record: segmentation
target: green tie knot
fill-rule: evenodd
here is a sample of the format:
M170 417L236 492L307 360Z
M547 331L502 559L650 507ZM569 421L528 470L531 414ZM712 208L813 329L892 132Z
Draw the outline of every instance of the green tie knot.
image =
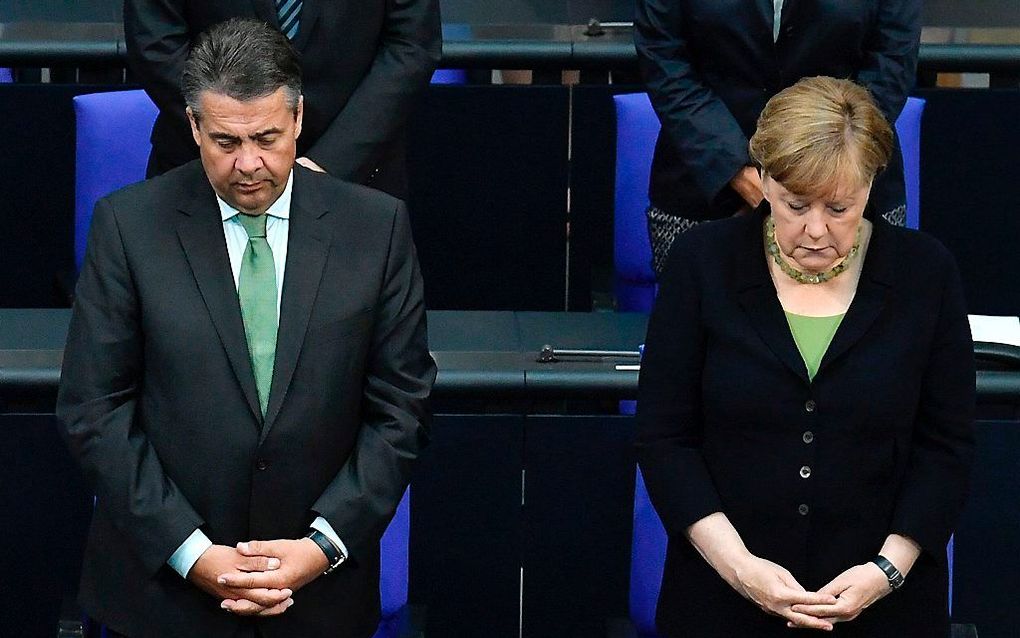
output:
M266 234L267 214L255 215L251 215L240 213L236 217L248 234L249 239L256 238L266 238Z

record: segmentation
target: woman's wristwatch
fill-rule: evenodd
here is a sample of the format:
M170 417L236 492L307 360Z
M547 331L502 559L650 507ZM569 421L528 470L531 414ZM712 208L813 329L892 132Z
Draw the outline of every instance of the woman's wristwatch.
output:
M879 554L872 562L880 568L886 574L890 588L893 590L900 588L904 583L905 579L901 572L887 559Z
M326 556L329 566L323 573L325 575L330 573L339 567L347 558L344 554L325 534L313 528L306 536L316 543Z

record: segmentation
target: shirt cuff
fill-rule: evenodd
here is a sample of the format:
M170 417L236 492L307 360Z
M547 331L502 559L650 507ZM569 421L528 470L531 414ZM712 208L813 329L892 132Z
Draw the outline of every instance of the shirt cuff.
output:
M170 557L166 563L184 578L186 578L192 567L206 550L213 545L210 540L200 529L196 529Z
M335 531L325 518L319 516L311 523L310 527L320 532L328 537L340 550L345 557L349 556L348 550Z

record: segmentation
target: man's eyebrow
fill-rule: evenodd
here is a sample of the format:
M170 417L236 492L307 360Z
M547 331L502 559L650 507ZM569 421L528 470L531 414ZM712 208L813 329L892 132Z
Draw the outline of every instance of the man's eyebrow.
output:
M280 134L284 131L277 127L276 127L260 131L259 131L249 136L249 138L254 140L272 135Z
M215 140L220 141L240 141L240 137L223 132L210 132L209 137Z

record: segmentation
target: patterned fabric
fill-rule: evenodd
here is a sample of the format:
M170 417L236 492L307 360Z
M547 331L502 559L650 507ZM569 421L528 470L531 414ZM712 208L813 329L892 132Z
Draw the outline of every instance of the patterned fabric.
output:
M901 205L881 215L884 220L892 225L902 227L906 226L906 205Z
M293 40L297 34L300 22L300 14L304 0L277 0L277 11L281 32L284 33L289 40Z
M249 243L243 255L238 287L238 293L243 321L262 414L266 414L274 366L278 324L277 309L277 290L275 264L271 247L266 239L267 216L239 214L238 219L249 235Z
M672 244L677 237L702 222L682 217L653 206L649 206L646 211L649 236L652 249L652 266L657 279L662 273ZM906 205L901 205L882 214L882 218L891 225L903 227L906 225Z
M676 215L653 206L649 206L646 211L649 236L652 249L652 268L657 278L661 275L666 263L670 249L675 239L681 234L690 230L701 222Z

